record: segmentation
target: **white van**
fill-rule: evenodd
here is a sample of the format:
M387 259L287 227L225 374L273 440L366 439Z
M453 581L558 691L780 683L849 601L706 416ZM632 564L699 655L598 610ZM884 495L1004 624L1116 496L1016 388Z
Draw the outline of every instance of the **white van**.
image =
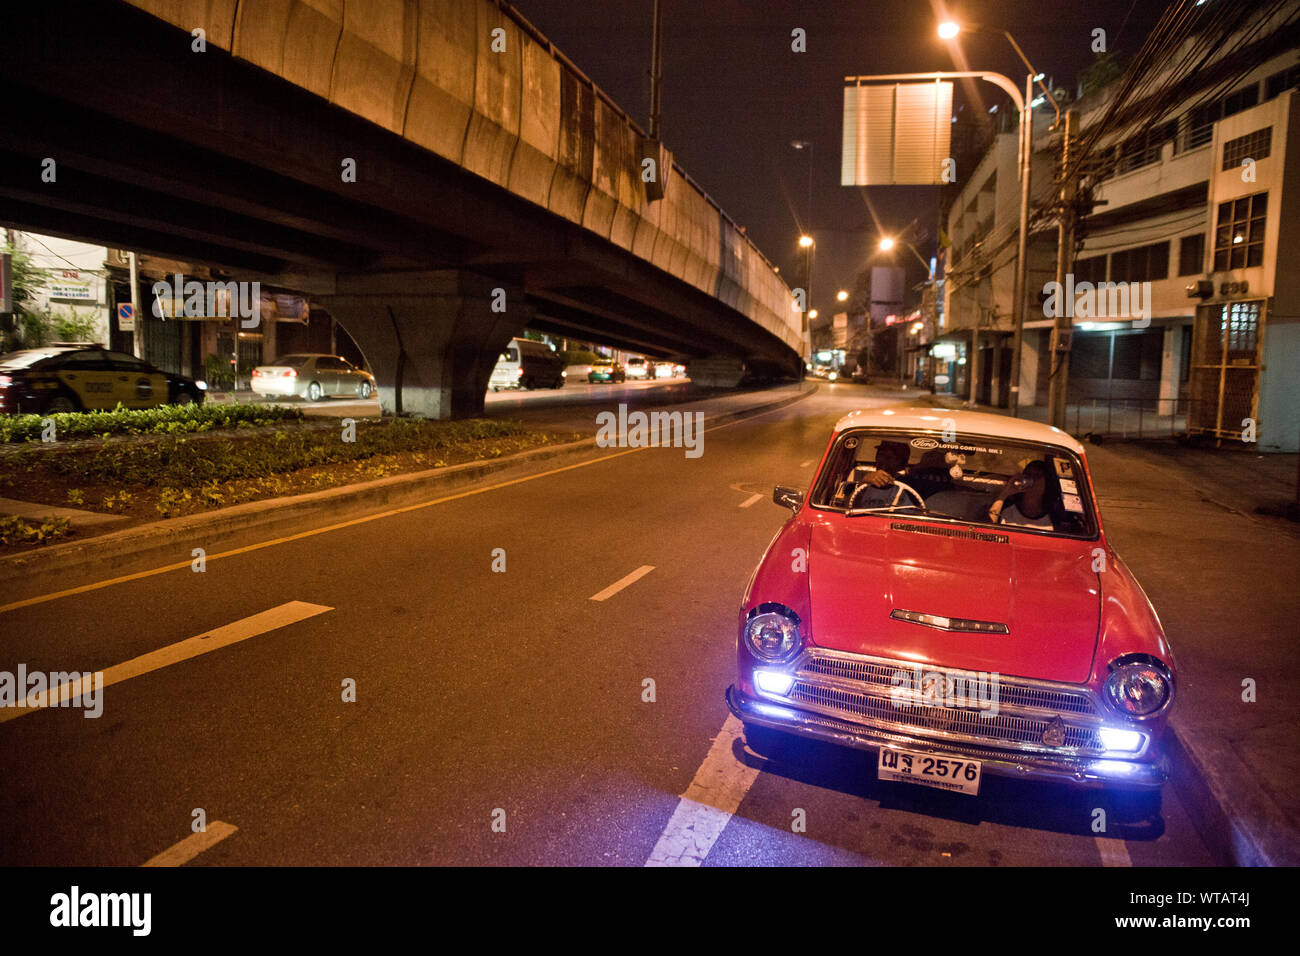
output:
M507 346L500 356L489 379L489 388L494 391L510 388L561 388L565 383L566 376L564 360L552 347L544 343L515 337Z

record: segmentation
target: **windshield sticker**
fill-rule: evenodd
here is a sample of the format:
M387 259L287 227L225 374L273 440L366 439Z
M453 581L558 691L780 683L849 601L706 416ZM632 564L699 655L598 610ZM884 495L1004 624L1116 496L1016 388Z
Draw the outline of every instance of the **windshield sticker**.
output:
M1083 507L1081 497L1076 494L1063 494L1061 499L1066 510L1077 513L1083 513Z
M1073 471L1071 463L1068 460L1060 458L1053 458L1053 462L1058 477L1065 478L1073 478Z
M966 455L950 451L945 453L945 462L950 465L949 474L953 479L961 479L963 472L961 466L965 464L967 459Z
M1002 455L1002 449L965 444L957 442L940 442L935 439L926 437L913 438L909 443L911 447L927 450L936 448L958 452Z
M1078 495L1076 483L1070 479L1062 478L1059 480L1060 488L1063 494Z

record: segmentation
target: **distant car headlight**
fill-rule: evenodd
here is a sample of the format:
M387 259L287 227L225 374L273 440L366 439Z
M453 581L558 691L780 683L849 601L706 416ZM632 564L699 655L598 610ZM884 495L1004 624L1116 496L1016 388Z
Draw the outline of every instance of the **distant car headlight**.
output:
M744 628L744 639L748 648L754 656L766 662L775 663L788 661L799 652L802 644L798 617L792 611L779 605L765 604L756 609L760 612L753 615L746 622Z
M206 381L195 381L195 386L201 390L207 390L208 387Z
M1153 714L1162 708L1169 699L1172 690L1170 678L1163 668L1148 662L1116 662L1103 687L1104 695L1111 707L1124 716L1141 718Z

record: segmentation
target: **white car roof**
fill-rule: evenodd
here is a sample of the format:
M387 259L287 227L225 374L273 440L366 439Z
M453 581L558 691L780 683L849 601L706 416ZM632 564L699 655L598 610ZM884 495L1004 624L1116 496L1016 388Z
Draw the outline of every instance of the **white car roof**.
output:
M863 409L849 413L837 422L833 431L837 433L851 427L887 428L905 431L920 430L942 430L950 419L958 435L974 434L1055 445L1066 448L1080 455L1084 454L1084 447L1069 434L1053 426L1003 415L948 408L921 408L906 406L900 407Z

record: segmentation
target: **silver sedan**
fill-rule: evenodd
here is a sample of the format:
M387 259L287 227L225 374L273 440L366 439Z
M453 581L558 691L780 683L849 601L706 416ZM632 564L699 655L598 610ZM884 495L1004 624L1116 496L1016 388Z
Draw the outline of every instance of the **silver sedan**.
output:
M371 374L353 365L340 356L319 354L299 354L280 357L274 364L255 367L252 373L251 386L253 393L263 397L298 397L312 402L332 397L357 397L368 400L376 389L375 379Z

